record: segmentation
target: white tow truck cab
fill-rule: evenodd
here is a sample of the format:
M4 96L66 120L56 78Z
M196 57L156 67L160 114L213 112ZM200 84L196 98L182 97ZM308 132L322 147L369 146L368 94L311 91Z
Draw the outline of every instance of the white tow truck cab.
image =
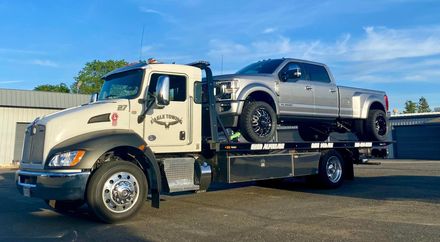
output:
M153 206L159 208L160 194L185 191L206 191L212 182L222 182L231 183L301 176L311 176L323 186L331 188L340 186L344 178L353 178L353 164L359 161L359 149L377 147L384 148L391 142L362 142L358 141L336 142L292 142L248 143L233 141L218 116L214 82L208 62L196 62L188 65L139 63L115 70L107 74L101 91L93 102L36 119L26 130L22 161L16 175L17 189L25 196L42 198L55 209L62 210L74 209L86 203L98 218L106 222L114 222L129 218L137 212L148 196Z

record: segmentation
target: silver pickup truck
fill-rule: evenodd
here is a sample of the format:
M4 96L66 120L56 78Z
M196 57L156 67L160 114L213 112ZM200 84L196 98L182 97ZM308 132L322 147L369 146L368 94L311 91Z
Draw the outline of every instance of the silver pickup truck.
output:
M340 86L336 85L333 77L328 67L324 64L303 60L283 58L265 60L250 64L233 75L223 75L214 77L216 84L217 110L225 126L241 133L250 142L268 142L273 140L277 125L297 125L300 136L306 141L325 141L331 132L354 132L360 140L371 141L385 141L388 131L388 122L387 118L388 106L388 98L385 92Z

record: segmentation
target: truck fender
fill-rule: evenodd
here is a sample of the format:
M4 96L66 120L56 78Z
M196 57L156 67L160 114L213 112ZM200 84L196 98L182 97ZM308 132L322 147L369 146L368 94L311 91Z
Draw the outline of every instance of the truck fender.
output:
M244 101L253 93L260 91L265 93L269 95L274 103L276 113L279 114L278 102L276 101L278 100L274 92L266 85L259 83L255 83L248 85L244 88L240 92L237 98L240 101L238 105L238 110L237 114L240 115L244 106L245 102Z
M135 132L127 130L103 130L80 135L66 140L57 145L50 150L46 160L45 168L49 170L52 168L47 165L54 154L75 150L84 150L85 153L80 162L70 169L78 169L91 170L95 167L96 163L101 156L106 153L113 150L121 150L126 151L135 156L140 165L147 177L152 197L152 207L159 207L161 186L161 175L159 166L153 153L144 140Z
M385 107L383 98L382 96L374 95L370 95L364 102L364 103L361 110L361 119L367 119L369 111L371 107L374 103L379 103L384 111L385 111Z

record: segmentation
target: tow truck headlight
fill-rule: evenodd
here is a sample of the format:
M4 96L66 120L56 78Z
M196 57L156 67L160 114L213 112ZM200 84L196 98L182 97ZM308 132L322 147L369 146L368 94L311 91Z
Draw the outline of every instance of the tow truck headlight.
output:
M74 166L80 162L85 153L85 151L79 150L75 151L71 151L57 154L53 156L48 165L48 166L53 167L70 167Z

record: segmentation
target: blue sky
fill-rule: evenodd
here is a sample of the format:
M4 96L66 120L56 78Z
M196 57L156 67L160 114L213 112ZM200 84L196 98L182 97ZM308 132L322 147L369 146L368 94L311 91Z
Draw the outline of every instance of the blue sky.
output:
M417 101L420 96L425 96L432 107L440 107L440 1L408 0L354 1L349 0L331 1L240 1L165 0L157 1L129 0L125 1L83 0L36 1L28 0L12 1L0 0L0 88L30 89L40 84L72 83L74 77L86 62L93 60L124 59L130 62L139 60L141 52L143 59L154 57L164 62L186 63L201 59L210 61L216 74L234 72L247 64L261 59L284 57L302 58L326 63L333 70L333 74L340 85L344 85L385 90L389 95L392 108L397 108L402 111L405 100ZM140 43L142 26L145 26L143 47ZM220 63L223 55L223 69Z

